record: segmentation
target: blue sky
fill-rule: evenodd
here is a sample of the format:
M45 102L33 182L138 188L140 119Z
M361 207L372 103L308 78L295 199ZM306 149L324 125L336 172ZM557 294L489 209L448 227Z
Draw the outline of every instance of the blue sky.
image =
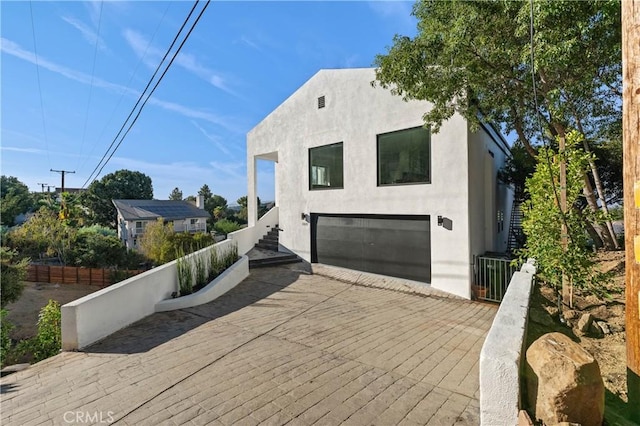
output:
M375 54L385 53L395 34L415 35L416 20L410 16L412 2L212 2L128 136L98 178L119 169L139 170L152 178L155 198L166 199L173 188L178 186L185 196L194 195L205 182L214 193L225 196L231 204L247 192L245 134L321 68L371 67ZM49 169L76 171L66 176L66 187L82 187L118 131L193 4L185 1L77 2L0 2L1 7L1 173L17 177L34 191L40 191L39 182L60 186L60 176ZM274 199L273 166L266 162L259 165L259 196L263 201Z

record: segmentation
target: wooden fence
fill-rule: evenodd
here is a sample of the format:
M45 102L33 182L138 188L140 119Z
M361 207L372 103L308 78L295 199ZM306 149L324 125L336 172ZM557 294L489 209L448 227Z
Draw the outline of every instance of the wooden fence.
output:
M64 266L33 265L29 265L26 281L47 283L92 285L101 287L105 287L130 277L144 272L144 270L122 270L91 268L74 267Z

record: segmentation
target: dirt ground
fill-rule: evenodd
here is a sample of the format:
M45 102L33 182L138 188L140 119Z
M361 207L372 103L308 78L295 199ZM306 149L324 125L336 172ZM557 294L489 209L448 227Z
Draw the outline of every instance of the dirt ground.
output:
M530 319L527 340L527 347L543 334L555 331L563 333L570 337L595 357L599 365L605 387L605 425L619 425L634 424L625 420L627 410L626 359L625 320L625 301L624 252L602 252L597 254L597 267L604 272L611 272L613 276L606 286L608 297L600 297L578 293L574 294L574 309L564 308L563 313L567 326L561 323L558 313L556 293L552 288L543 284L535 287L530 313ZM594 317L594 321L604 322L609 330L602 333L594 330L583 334L578 328L578 322L581 316L588 312Z
M62 305L99 290L101 287L76 284L57 284L25 282L24 290L19 300L13 303L7 305L8 312L6 319L16 326L11 333L11 339L18 340L29 338L35 336L37 332L37 321L40 310L47 304L49 300L55 300Z

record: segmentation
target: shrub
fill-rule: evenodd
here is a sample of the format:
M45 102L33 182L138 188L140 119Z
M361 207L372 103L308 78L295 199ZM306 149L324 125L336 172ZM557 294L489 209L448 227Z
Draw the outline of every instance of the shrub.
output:
M588 166L589 154L578 148L582 141L577 133L572 132L567 135L566 149L563 154L556 153L549 149L541 147L538 156L539 161L534 175L526 181L526 189L530 196L523 209L524 217L522 226L527 239L526 248L520 253L522 258L532 257L536 259L540 276L543 280L557 289L561 289L563 272L569 277L572 286L602 295L603 289L600 284L608 277L594 270L591 251L587 247L588 236L585 224L599 220L587 210L580 210L584 172ZM567 200L568 210L563 217L558 206L554 192L549 190L549 181L559 182L559 155L563 155L567 165ZM568 239L567 250L563 249L561 241L561 225L564 219L568 225ZM548 154L551 161L545 161Z
M184 251L178 250L176 254L177 259L176 264L178 279L179 288L179 292L180 296L191 294L193 291L193 273L191 261L190 259L185 257Z
M49 300L48 304L41 309L38 321L38 331L36 336L32 340L31 350L33 351L34 363L58 354L61 348L61 311L60 304L54 300Z
M11 331L14 327L12 323L5 319L5 318L8 313L8 311L4 309L0 309L0 368L4 367L7 357L11 350L12 344L10 336Z
M207 260L205 256L199 254L195 256L195 286L197 290L203 287L207 284L208 273L207 269Z
M22 293L24 286L22 281L26 278L29 261L27 258L14 263L14 259L18 253L5 247L0 247L0 266L1 270L0 283L0 307L4 307L7 304L15 301L19 299Z
M214 228L217 233L227 234L241 229L241 225L237 222L226 219L221 219L214 224Z

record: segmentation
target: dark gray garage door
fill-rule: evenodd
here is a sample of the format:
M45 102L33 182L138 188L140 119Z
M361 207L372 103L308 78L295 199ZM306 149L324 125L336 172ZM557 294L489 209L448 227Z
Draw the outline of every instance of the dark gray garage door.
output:
M399 277L429 283L431 278L430 233L430 223L429 216L401 216L312 214L311 221L312 261L342 267L385 275Z

